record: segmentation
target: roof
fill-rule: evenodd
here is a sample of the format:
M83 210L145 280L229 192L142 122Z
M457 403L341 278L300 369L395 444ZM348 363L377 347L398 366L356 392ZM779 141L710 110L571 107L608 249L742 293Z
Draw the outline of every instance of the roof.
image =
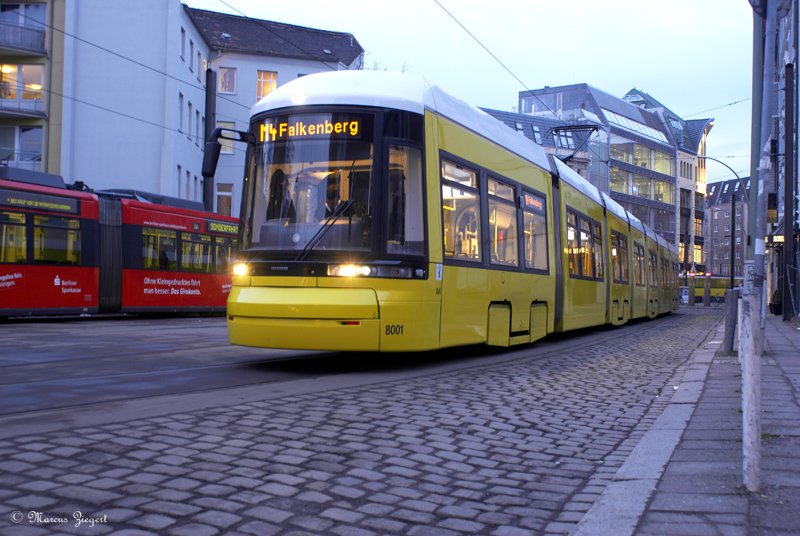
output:
M713 125L713 118L690 120L683 119L652 96L643 91L633 87L622 99L627 102L647 110L657 110L663 115L670 130L680 149L697 154L700 149L700 144L706 129Z
M664 124L660 117L655 113L630 103L585 83L553 87L546 87L541 89L521 91L519 95L521 104L523 98L530 96L540 98L545 95L557 95L563 105L564 113L569 113L565 120L571 122L573 112L588 110L605 121L608 125L625 130L627 134L653 142L665 145L674 144L672 132ZM637 130L620 126L618 120L612 120L613 116L609 112L633 120ZM641 125L656 131L665 140L657 140L652 136L647 135ZM541 100L544 108L548 108L545 100ZM555 110L549 110L554 114Z
M183 6L211 49L220 51L320 61L325 63L336 62L349 66L363 54L364 50L352 34L348 33L322 30L270 21L192 8Z
M738 179L731 179L729 180L707 183L706 208L709 208L715 205L726 204L730 204L732 194L737 194L737 201L741 202L743 198L741 185ZM750 188L750 176L741 178L745 185L749 194Z
M585 141L596 129L597 124L585 118L583 122L566 122L555 119L480 107L484 111L513 129L521 132L526 137L544 146L561 148L572 151L584 145ZM571 132L574 140L574 148L562 147L556 144L554 134L561 129ZM534 128L538 128L538 138L534 133ZM518 123L522 127L521 131L517 128Z
M426 109L449 119L495 142L546 170L551 169L547 156L542 148L486 113L450 95L421 77L394 72L353 70L317 73L298 78L277 88L258 102L252 109L253 114L301 105L349 105L392 108L423 114Z

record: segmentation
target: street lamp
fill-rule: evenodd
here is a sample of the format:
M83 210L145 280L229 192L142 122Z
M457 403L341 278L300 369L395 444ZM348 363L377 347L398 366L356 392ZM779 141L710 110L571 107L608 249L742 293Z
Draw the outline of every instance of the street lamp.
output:
M729 284L731 289L734 287L735 249L736 230L735 226L736 194L732 192L731 199L731 208L730 223L731 233L730 256L730 280ZM714 161L722 165L730 171L736 178L741 186L744 203L749 204L749 194L746 185L740 176L726 163L718 159L711 157L698 155L698 158Z

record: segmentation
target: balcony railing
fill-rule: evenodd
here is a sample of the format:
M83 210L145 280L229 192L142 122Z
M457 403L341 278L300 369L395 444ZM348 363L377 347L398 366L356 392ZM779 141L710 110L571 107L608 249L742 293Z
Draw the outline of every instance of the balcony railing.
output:
M9 158L0 158L0 166L9 166L7 167L17 168L34 171L42 171L42 165L41 161L13 160Z
M45 113L42 89L36 85L35 89L20 83L0 82L0 116L4 113L11 113L15 115L45 116Z
M0 22L0 47L10 48L25 51L41 54L45 54L45 34L43 30L12 24L4 23Z

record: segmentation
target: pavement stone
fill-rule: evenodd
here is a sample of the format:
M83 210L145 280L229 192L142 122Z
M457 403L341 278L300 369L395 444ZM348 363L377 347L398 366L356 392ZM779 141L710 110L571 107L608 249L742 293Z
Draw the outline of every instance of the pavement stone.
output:
M707 350L709 340L718 338L722 309L684 307L678 314L634 325L624 338L600 330L592 335L596 342L567 351L444 374L235 405L0 441L0 529L2 534L43 534L53 527L8 523L10 512L42 510L51 515L70 515L74 510L109 518L96 533L131 534L364 534L477 534L510 535L573 533L614 490L643 477L633 470L638 448L653 430L678 430L677 448L665 453L662 471L637 488L644 509L624 525L641 534L749 534L792 533L800 524L800 413L797 402L800 389L800 335L794 326L768 319L768 352L762 360L764 403L764 486L760 494L743 493L740 484L739 368L735 358L717 357ZM67 524L57 529L73 532Z

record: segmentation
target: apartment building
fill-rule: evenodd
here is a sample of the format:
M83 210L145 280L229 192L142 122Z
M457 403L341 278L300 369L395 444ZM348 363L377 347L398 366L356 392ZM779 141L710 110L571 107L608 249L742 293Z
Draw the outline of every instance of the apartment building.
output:
M204 188L201 167L206 127L218 125L246 129L250 106L276 86L298 76L320 71L362 68L364 51L352 34L312 29L191 8L177 0L140 0L134 4L101 0L31 0L24 2L0 2L0 164L63 175L67 183L81 181L93 189L126 188L202 201ZM237 216L243 158L234 148L220 160L220 173L213 209ZM206 70L210 68L218 73L216 118L206 118Z

